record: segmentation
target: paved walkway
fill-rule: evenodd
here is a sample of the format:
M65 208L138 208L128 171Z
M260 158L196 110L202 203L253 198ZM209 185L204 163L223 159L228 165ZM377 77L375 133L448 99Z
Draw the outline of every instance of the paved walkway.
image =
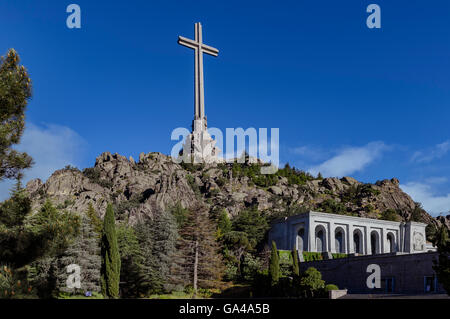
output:
M348 294L338 299L450 299L450 297L446 294L434 294L412 295L390 294Z

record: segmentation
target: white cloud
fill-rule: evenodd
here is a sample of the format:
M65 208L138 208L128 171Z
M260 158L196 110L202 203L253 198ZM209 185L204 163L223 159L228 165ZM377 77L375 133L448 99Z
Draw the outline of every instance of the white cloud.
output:
M312 167L308 170L311 174L316 175L320 172L324 176L345 176L362 170L382 155L383 152L389 148L382 142L373 142L361 147L348 147L341 150L338 154L319 165Z
M415 202L420 202L425 210L434 216L436 216L442 213L446 213L450 211L450 193L445 195L440 196L436 195L430 185L418 182L410 182L400 186L401 189L412 197Z
M56 170L63 168L67 165L77 166L80 161L85 142L77 133L68 127L52 124L40 126L29 123L26 127L20 144L15 148L20 151L27 152L33 159L35 163L31 169L25 170L24 175L24 184L31 179L38 178L45 180ZM9 190L14 182L12 181L4 181L0 183L0 201L9 197Z
M442 177L438 176L440 177L430 177L424 180L428 184L438 185L436 184L443 184L447 182L448 180L448 178L446 177Z
M441 158L445 155L450 151L450 140L449 140L439 144L435 145L434 147L428 150L424 151L418 151L414 153L411 159L411 161L419 163L427 163L432 161L433 160Z

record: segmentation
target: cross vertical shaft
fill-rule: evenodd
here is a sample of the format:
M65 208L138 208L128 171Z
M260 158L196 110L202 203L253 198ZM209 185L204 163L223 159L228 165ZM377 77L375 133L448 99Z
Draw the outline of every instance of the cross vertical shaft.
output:
M203 123L202 128L206 128L205 108L204 95L204 85L203 62L203 53L210 54L208 55L218 56L218 50L212 47L203 44L202 35L202 27L199 22L195 24L195 36L194 41L183 37L179 36L178 43L189 48L194 49L195 53L195 72L194 91L195 95L194 112L194 121L199 120Z
M202 28L200 23L195 23L195 40L198 44L198 46L195 50L196 67L195 82L195 100L196 98L195 105L195 119L203 119L204 115L204 102L203 79L203 56L201 47L202 43Z

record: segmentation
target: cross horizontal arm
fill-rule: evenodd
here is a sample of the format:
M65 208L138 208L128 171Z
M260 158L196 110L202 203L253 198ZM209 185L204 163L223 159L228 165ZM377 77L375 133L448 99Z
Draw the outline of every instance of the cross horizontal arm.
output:
M199 47L199 43L193 40L180 36L178 38L178 44L185 46L192 49L196 49ZM210 46L203 44L202 44L201 48L204 53L217 57L219 52L219 50Z
M202 47L203 52L216 57L218 56L219 50L217 49L203 44Z
M194 41L181 36L179 36L178 39L178 44L188 47L192 49L194 49L198 48L198 43Z

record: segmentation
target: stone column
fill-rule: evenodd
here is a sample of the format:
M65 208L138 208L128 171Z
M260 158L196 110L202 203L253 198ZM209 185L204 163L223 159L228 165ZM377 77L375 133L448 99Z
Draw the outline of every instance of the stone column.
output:
M326 239L327 245L326 250L327 252L331 252L332 251L332 247L334 247L334 236L332 235L332 231L334 231L333 227L332 226L332 222L328 222L327 225L326 230L327 228L326 234L327 238Z
M354 249L353 236L353 226L352 224L348 224L347 229L347 233L346 252L347 254L354 253L355 253Z
M330 245L328 251L333 252L331 253L336 253L335 233L335 229L336 227L334 223L330 222L329 224L330 234L329 236L330 240Z
M405 250L405 241L404 243L405 237L405 226L403 222L401 222L399 228L399 238L397 239L398 241L398 251L400 252L404 252Z
M386 235L387 233L385 228L383 226L380 231L380 253L388 253L386 241L387 241Z
M311 217L309 217L308 220L308 238L309 244L308 242L309 251L314 252L318 251L317 250L316 248L314 223L311 219Z
M368 225L364 226L363 242L364 250L364 254L368 255L372 254L371 247L371 239Z

